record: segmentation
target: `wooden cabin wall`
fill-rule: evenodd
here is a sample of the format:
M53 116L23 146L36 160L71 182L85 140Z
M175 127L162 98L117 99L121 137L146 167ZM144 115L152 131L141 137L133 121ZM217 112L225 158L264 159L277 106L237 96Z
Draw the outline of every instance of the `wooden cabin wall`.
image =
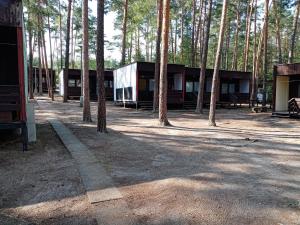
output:
M13 27L4 26L0 26L0 60L0 85L18 85L19 83L18 57L17 35L17 28Z

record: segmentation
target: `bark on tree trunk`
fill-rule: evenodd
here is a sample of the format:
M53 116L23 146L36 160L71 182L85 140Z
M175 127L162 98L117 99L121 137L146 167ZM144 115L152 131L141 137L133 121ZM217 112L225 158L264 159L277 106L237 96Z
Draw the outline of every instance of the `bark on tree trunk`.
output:
M282 53L281 36L281 22L279 13L278 0L274 0L273 5L275 11L275 15L276 31L277 48L278 62L280 65L282 62Z
M48 97L51 97L52 95L52 90L50 82L49 69L48 69L47 52L45 42L45 34L46 33L42 32L42 40L43 52L44 52L43 54L44 58L43 56L44 62L44 67L46 75L46 79L48 92Z
M90 122L92 121L90 107L90 100L89 79L89 54L88 47L89 49L88 42L88 0L83 0L82 11L82 20L83 40L83 65L82 69L83 73L83 121L86 122Z
M238 47L239 39L240 23L240 2L239 0L238 5L236 9L236 28L234 46L233 59L232 66L232 70L237 70L238 64Z
M38 91L39 95L42 95L43 94L42 87L42 63L41 59L42 61L42 56L41 41L41 33L42 32L38 31L38 50L39 60L38 58L39 64L39 72L38 87Z
M170 124L167 117L167 86L167 74L168 56L169 30L169 24L170 4L170 0L163 0L163 12L162 33L162 44L160 72L160 76L159 97L159 121L160 125L165 126L169 126Z
M184 6L182 6L181 15L181 44L180 48L181 52L181 61L182 65L184 62Z
M70 34L70 22L71 12L72 4L72 0L68 0L68 5L67 22L66 40L65 63L64 74L64 91L63 102L67 102L68 100L68 81L69 63L69 52Z
M104 75L105 77L104 70L104 1L102 0L98 0L97 3L97 51L96 55L97 65L97 72L98 102L97 123L97 131L101 133L105 133L107 132L106 123L106 107L105 96Z
M217 96L219 84L219 71L220 67L221 55L223 43L224 36L226 25L227 4L228 2L227 0L223 0L223 4L221 21L219 38L217 51L216 56L212 83L211 100L210 104L209 121L209 125L212 126L216 126L215 118L216 110L216 106Z
M250 7L250 11L247 17L247 22L246 33L246 37L244 53L243 68L245 72L248 71L249 52L250 40L251 24L251 20L253 12L254 4L255 0L252 0L251 6Z
M206 28L204 34L203 52L202 57L200 68L201 68L200 73L199 82L198 95L197 102L196 113L204 114L203 113L204 97L205 79L207 63L208 47L209 41L210 29L212 10L212 0L208 0L208 11L206 17Z
M28 30L29 36L28 34L29 41L28 39L29 45L29 72L28 76L29 90L29 97L30 99L34 99L33 92L33 50L32 41L33 37L31 24L28 25ZM31 14L29 14L30 19L31 18Z
M49 39L50 55L50 70L51 68L50 79L51 94L51 98L53 102L54 100L54 86L53 79L54 81L53 72L53 61L52 44L51 31L50 22L49 13L48 15L48 27Z
M267 92L266 87L266 83L268 71L268 30L269 12L269 0L265 0L265 19L264 36L264 66L263 83L263 101L262 105L265 106L266 104L266 96Z
M257 43L256 38L257 34L256 33L257 27L256 23L257 19L257 0L255 0L255 7L254 24L254 36L253 53L253 57L252 78L251 89L251 93L250 102L253 107L256 100L256 86L257 82L256 75L256 59Z
M60 68L62 71L63 67L63 55L62 40L62 25L61 10L61 0L59 0L59 25L60 41Z
M300 0L296 0L298 1L297 4L294 18L293 25L293 31L291 39L290 49L289 52L289 56L288 63L293 63L294 57L294 51L296 38L298 25L299 16L300 8Z
M127 22L128 6L128 0L124 0L124 10L123 17L122 34L122 52L121 65L125 65L126 55L126 43L127 27Z
M153 106L153 112L157 112L156 111L158 104L159 83L160 78L159 77L160 72L160 68L161 42L162 24L162 8L163 0L157 0L157 15L158 13L157 19L157 23L156 42L156 54L155 69L155 73L154 77L155 81L154 87Z
M193 9L192 26L192 31L191 48L191 64L192 68L194 66L195 58L195 34L196 18L196 0L193 0Z

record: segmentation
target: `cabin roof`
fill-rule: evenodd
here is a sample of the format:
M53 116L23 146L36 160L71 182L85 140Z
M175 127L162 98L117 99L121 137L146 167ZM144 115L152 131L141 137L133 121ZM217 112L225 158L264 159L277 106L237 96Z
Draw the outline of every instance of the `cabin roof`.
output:
M69 69L69 75L74 76L81 76L81 70L79 69ZM105 76L113 76L113 70L109 69L105 69ZM97 76L97 71L95 70L89 70L89 75L92 76ZM64 68L63 70L65 70Z
M184 72L186 76L199 76L200 72L200 68L194 67L188 67L182 64L175 64L169 63L168 66L168 72L171 73L182 73ZM251 72L237 71L224 70L220 70L220 76L226 78L251 79L251 75L252 73ZM145 62L137 61L121 67L117 69L119 69L135 64L137 64L137 69L138 71L147 72L153 72L155 69L155 63L153 62ZM213 69L208 68L206 73L209 77L213 75Z
M279 64L274 66L274 76L287 76L296 75L300 75L300 63L294 63L290 64Z

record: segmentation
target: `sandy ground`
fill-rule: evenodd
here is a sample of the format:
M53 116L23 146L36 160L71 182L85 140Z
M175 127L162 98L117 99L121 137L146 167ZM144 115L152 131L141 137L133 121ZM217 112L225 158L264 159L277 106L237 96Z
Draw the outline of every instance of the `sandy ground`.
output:
M26 159L14 148L0 149L0 182L6 184L0 187L0 214L2 213L42 224L68 224L68 218L70 224L78 219L78 224L94 224L93 216L73 161L56 137L50 138L54 133L44 119L58 118L66 124L84 144L92 150L108 172L123 195L138 224L169 225L173 224L238 225L246 224L267 225L289 225L300 224L300 121L272 118L267 114L251 114L248 109L238 110L218 110L217 120L218 128L207 127L207 113L202 116L184 111L169 112L170 121L174 127L164 128L157 126L157 115L144 111L138 111L108 105L108 134L97 134L95 125L96 104L92 102L93 123L87 124L81 122L82 112L77 101L70 101L67 105L60 102L52 103L45 99L39 99L40 104L47 109L38 108L36 112L42 123L39 128L39 133L44 137L40 147L30 152ZM117 200L98 204L101 208L116 209ZM119 215L117 209L114 214Z
M97 224L92 214L93 210L87 199L79 174L77 170L76 164L62 144L46 120L47 118L41 117L37 112L37 129L38 139L37 143L30 145L28 152L22 153L21 143L15 141L13 133L6 134L1 132L0 140L0 225L16 225L41 224L45 225L56 224L87 224Z
M82 112L78 102L74 101L69 102L67 106L59 102L51 103L45 100L40 100L41 104L48 109L38 111L39 115L47 118L58 117L75 133L77 137L91 149L106 168L120 190L139 224L204 224L209 225L242 224L273 225L300 224L300 141L299 136L300 122L294 120L271 118L269 114L251 114L248 109L238 110L218 110L217 120L218 128L207 127L207 113L202 116L197 115L192 112L180 111L168 112L173 127L163 128L157 125L156 115L146 111L138 111L108 105L108 120L109 134L97 134L95 123L85 124L81 122ZM95 122L96 104L92 102L92 111ZM115 203L106 202L102 207Z

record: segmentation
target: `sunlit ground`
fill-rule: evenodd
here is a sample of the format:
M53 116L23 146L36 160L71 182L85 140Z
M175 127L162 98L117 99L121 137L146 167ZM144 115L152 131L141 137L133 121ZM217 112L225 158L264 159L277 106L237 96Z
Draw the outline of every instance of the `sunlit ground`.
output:
M66 104L59 102L52 103L43 98L36 112L40 123L47 127L46 119L60 119L72 130L79 139L91 149L113 179L116 185L124 196L130 210L130 214L138 224L263 224L300 224L300 156L299 121L293 120L273 118L268 114L253 114L247 109L230 110L222 109L217 111L217 127L207 127L207 113L201 116L189 111L170 111L169 116L172 127L164 128L158 126L156 115L146 111L137 111L114 106L109 103L107 111L109 134L96 134L96 104L92 102L93 123L85 124L81 122L82 112L78 102L72 101ZM79 176L75 173L64 177L64 184L76 190L60 196L57 190L50 189L48 198L43 199L44 189L34 190L38 200L32 202L25 197L26 193L12 195L9 199L17 198L17 204L2 203L1 211L13 216L46 223L61 216L64 212L72 218L82 218L82 224L89 224L90 220L96 216L88 205L80 182L74 182ZM10 160L10 154L1 150L0 172L7 178L9 172L5 170L6 166L16 174L21 165L16 159L13 166L8 166L4 159ZM54 157L59 152L50 150L51 146L45 145L38 149L48 149L40 158ZM45 170L46 175L60 171L60 164L66 162L57 156L58 163L49 170ZM67 168L77 168L67 151L60 147L60 154L65 155L71 163ZM11 178L18 186L29 182L25 178L22 182L22 172L19 179ZM108 202L99 206L115 209L117 202ZM0 191L2 197L5 191L12 192L6 184ZM77 202L71 210L64 206L73 201ZM29 178L33 182L39 182L39 175ZM35 174L42 174L43 169L38 165ZM50 183L57 179L58 175L48 178ZM32 168L35 164L27 162L26 166ZM33 150L31 158L39 150ZM52 165L51 159L46 165ZM61 210L57 213L58 205Z

